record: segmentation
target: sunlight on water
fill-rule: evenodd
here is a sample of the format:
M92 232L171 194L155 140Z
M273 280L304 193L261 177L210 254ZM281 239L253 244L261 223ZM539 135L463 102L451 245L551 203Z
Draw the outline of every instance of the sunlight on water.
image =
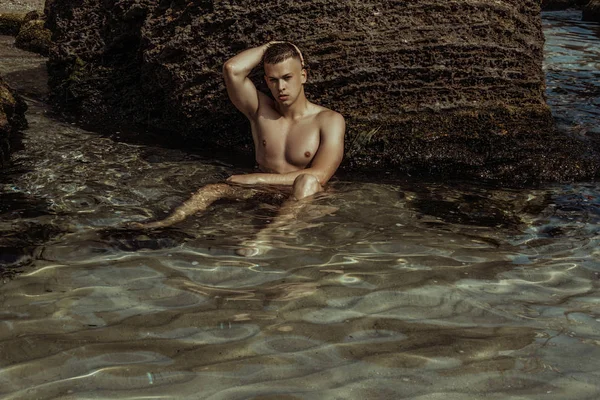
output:
M596 182L517 190L456 182L444 183L407 181L384 184L336 181L331 190L303 209L296 220L276 230L267 227L276 216L280 199L266 195L243 201L224 201L170 229L142 231L127 230L124 223L163 217L201 185L219 181L233 172L229 167L185 152L117 141L47 117L43 103L31 101L23 150L14 153L15 165L3 179L0 230L3 238L1 263L7 271L23 272L0 287L0 399L242 399L255 398L270 399L597 399L600 394L600 191ZM598 25L575 22L571 13L546 14L548 97L559 122L577 135L594 135L600 95ZM239 257L235 251L258 238L263 252L254 257Z

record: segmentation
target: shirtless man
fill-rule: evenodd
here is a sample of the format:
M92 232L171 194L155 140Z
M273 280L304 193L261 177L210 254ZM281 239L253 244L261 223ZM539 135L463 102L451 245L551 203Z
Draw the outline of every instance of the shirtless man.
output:
M232 102L250 121L257 162L261 172L242 175L232 175L225 183L209 184L200 189L187 201L164 220L140 225L138 227L151 228L167 226L181 221L191 214L204 210L216 200L226 197L242 197L239 186L228 183L247 185L283 185L291 187L291 200L301 200L320 192L339 166L343 156L345 127L344 118L338 113L308 101L303 90L307 75L302 54L296 46L287 42L271 42L262 46L246 50L228 60L224 65L223 72L228 94ZM248 77L252 70L263 61L266 82L274 99L259 91ZM288 218L283 217L273 223L271 230L290 218L287 212Z
M319 192L335 172L342 160L345 123L341 115L324 107L319 106L308 101L305 96L304 90L307 74L301 53L294 44L276 42L247 50L228 60L224 66L224 76L229 96L234 105L250 120L256 155L256 160L263 173L243 175L233 175L227 181L244 184L258 184L289 185L293 187L292 196L298 200ZM248 75L263 59L265 78L274 100L257 90Z

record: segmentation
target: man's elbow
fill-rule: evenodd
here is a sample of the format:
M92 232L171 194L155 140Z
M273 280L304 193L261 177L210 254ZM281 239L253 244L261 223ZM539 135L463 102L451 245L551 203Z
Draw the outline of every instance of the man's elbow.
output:
M324 172L315 172L317 173L313 173L313 175L317 180L322 187L328 182L331 177L331 175Z
M235 63L230 60L228 60L223 66L223 75L226 76L233 77L239 74L239 71L235 64Z

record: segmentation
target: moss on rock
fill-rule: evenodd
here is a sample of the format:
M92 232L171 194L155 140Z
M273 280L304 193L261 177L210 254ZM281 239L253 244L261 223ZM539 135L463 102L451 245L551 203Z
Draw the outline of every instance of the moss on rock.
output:
M46 56L49 54L49 50L52 43L51 40L51 32L44 27L45 21L41 19L32 19L23 24L17 36L16 35L15 45L19 48Z

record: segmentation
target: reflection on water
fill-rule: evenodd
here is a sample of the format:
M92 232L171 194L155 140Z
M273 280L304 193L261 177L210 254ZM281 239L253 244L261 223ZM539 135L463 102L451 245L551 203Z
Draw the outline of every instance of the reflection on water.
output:
M7 399L178 399L182 398L233 399L484 399L597 399L600 393L600 249L600 189L595 183L515 190L463 183L397 182L393 184L337 182L284 229L267 232L270 250L250 259L235 255L241 243L252 239L276 214L276 206L260 199L221 202L168 230L133 231L122 228L124 222L160 218L188 197L192 189L221 179L232 171L226 166L178 151L121 143L45 117L43 104L31 102L23 150L15 154L15 168L3 179L0 224L1 263L7 271L20 270L24 273L0 286L0 398ZM595 26L578 23L567 29L562 21L569 13L552 13L547 16L549 80L569 73L578 77L578 85L599 88L588 63L599 63L598 44L585 35ZM559 119L584 125L595 118L595 110L563 106L585 100L577 90L553 98L553 81L548 89ZM578 49L570 45L573 41L585 43Z

